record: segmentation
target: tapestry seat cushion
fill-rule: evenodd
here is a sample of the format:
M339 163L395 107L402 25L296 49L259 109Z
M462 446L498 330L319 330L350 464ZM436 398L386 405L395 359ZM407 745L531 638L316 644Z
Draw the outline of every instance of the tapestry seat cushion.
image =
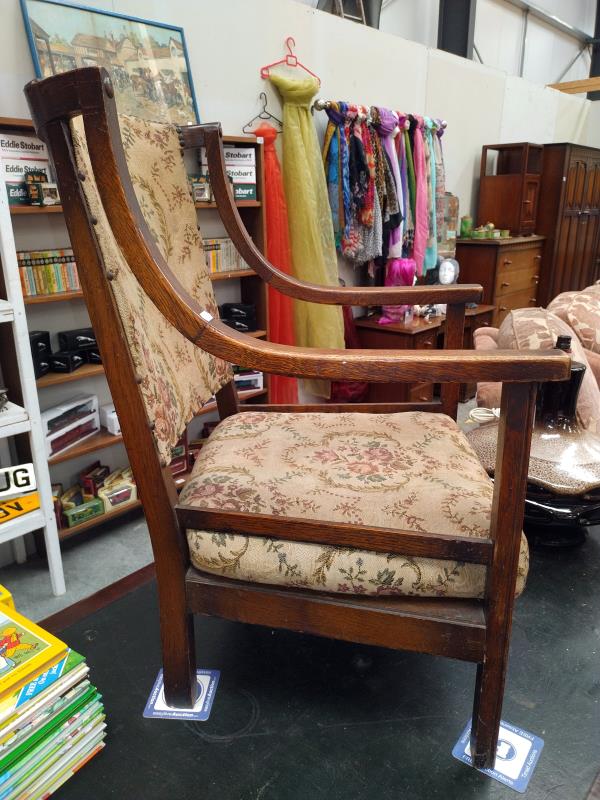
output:
M409 412L395 414L243 412L227 418L218 425L199 454L192 473L179 498L182 504L213 509L282 516L282 533L288 517L477 537L489 536L493 484L461 431L450 417L437 413ZM413 595L421 597L481 598L484 592L485 568L481 565L360 550L203 530L187 530L192 565L198 570L245 581L360 595ZM528 568L528 548L522 536L517 593L523 590Z

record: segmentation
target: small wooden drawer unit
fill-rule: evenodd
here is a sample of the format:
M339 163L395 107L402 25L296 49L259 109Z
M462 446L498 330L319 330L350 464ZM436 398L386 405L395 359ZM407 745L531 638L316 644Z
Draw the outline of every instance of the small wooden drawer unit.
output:
M378 325L379 314L355 319L360 347L367 349L429 350L443 347L443 336L445 324L445 316L435 317L429 323L421 318L415 318L410 324L398 323L387 325ZM388 384L370 383L367 402L427 402L432 400L434 395L434 383L420 383L410 384L394 383ZM466 308L463 348L470 350L473 346L473 331L478 327L490 325L494 308L490 306L480 305L474 308ZM468 385L461 388L461 403L475 395L475 385Z
M480 283L484 288L483 303L494 305L493 325L498 327L510 310L537 306L537 290L542 268L544 237L533 235L503 239L486 239L482 240L462 239L457 241L456 257L460 266L460 283Z

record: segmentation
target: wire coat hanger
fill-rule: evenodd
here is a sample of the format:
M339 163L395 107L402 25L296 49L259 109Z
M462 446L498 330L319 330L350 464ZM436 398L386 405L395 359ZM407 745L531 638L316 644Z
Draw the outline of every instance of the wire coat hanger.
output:
M261 78L266 79L270 76L270 68L284 64L291 67L297 67L304 70L313 77L316 78L320 85L321 82L319 77L312 71L298 60L297 56L296 56L291 48L296 46L295 40L292 36L288 36L285 41L288 52L284 58L266 65L261 68L260 72Z
M283 122L267 110L267 98L266 93L262 91L259 96L259 100L261 100L263 105L261 111L242 127L242 131L245 133L252 133L251 127L256 120L272 120L277 123L283 129Z

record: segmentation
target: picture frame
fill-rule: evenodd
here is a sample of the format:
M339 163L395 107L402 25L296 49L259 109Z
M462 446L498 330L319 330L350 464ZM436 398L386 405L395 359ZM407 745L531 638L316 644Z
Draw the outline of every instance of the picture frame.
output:
M80 67L97 65L107 68L113 82L117 107L120 114L130 114L144 119L181 125L198 124L199 117L183 28L60 0L19 0L36 75L39 79Z

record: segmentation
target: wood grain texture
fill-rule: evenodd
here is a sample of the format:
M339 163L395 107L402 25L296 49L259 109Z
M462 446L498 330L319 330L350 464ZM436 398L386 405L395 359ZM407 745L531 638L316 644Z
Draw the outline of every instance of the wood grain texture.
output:
M186 579L189 606L196 612L247 623L280 628L359 643L433 654L474 662L482 659L485 625L481 605L478 601L420 600L413 598L365 598L272 587L210 576L191 569Z
M185 529L203 530L246 534L266 538L281 538L291 541L304 542L419 557L446 559L482 564L490 564L492 553L492 540L398 529L299 518L295 517L245 513L232 511L217 511L213 509L179 504L175 509L181 526Z
M438 412L442 410L441 404L438 400L424 403L420 402L400 403L326 403L304 404L256 404L240 406L240 412L258 412L301 413L371 413L378 414L397 413L413 411L421 411Z
M493 766L495 758L507 668L518 565L531 437L535 412L536 385L505 384L502 389L501 408L492 510L491 537L494 542L492 564L487 574L486 597L486 652L483 662L478 666L471 738L471 749L476 767Z

